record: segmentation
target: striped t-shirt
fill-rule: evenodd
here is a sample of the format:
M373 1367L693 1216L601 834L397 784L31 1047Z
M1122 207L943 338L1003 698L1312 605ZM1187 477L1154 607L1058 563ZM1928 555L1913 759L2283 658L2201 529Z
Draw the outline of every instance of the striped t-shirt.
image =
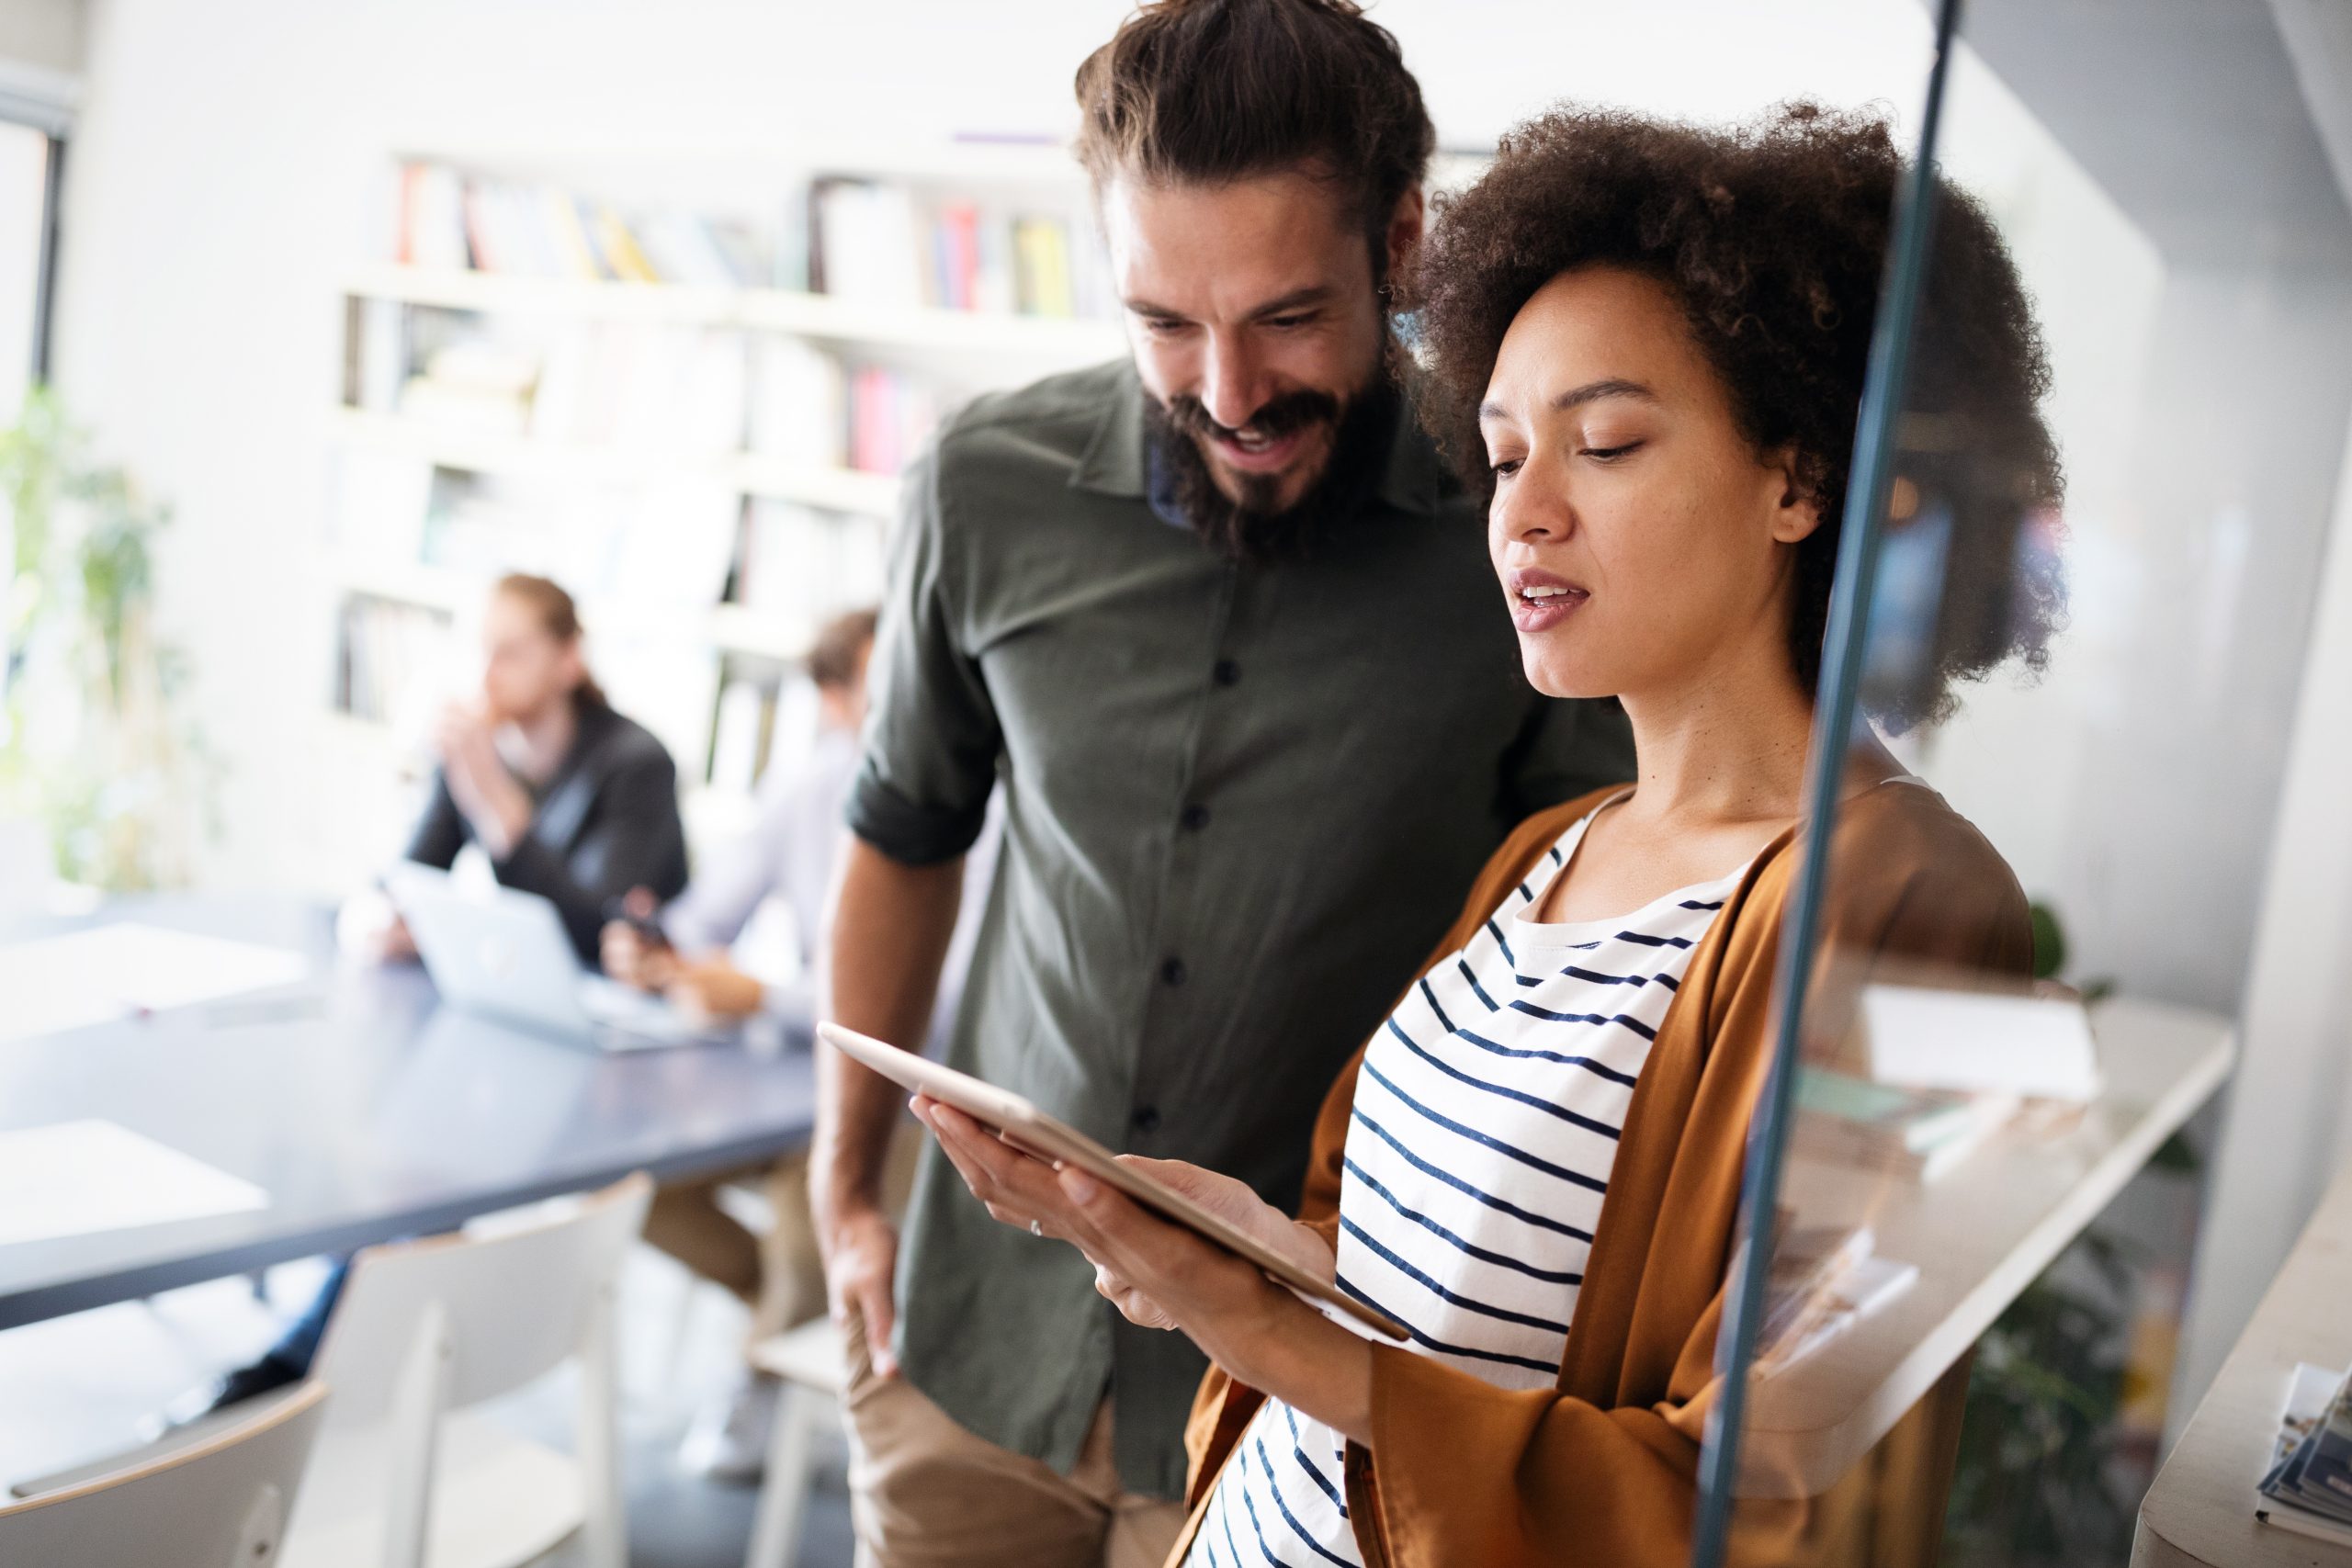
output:
M1521 918L1573 854L1592 816L1576 822L1464 950L1444 959L1418 984L1365 1049L1344 1156L1337 1258L1338 1286L1410 1330L1410 1348L1510 1390L1554 1384L1634 1086L1695 946L1742 873L1668 894L1628 917L1544 925ZM1342 1491L1343 1437L1279 1401L1268 1401L1242 1437L1215 1492L1186 1561L1217 1568L1362 1563Z

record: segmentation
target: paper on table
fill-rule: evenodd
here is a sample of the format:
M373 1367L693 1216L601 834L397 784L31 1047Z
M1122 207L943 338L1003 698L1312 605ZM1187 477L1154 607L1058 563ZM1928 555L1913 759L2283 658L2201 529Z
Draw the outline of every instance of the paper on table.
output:
M0 947L0 1040L32 1036L103 1021L140 1010L156 1010L300 981L310 971L307 960L299 953L124 920Z
M1860 1009L1873 1080L1913 1088L2005 1093L2083 1103L2097 1097L2101 1086L2087 1017L2080 1003L2072 999L1888 985L1868 985L1860 991Z
M254 1185L108 1121L91 1119L0 1133L0 1246L255 1210L267 1206L267 1194Z

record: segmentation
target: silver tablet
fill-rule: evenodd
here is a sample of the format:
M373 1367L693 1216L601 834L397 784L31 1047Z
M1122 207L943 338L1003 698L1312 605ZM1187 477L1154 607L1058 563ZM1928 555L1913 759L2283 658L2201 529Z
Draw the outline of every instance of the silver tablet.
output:
M1408 1337L1401 1326L1277 1254L1185 1195L1119 1162L1105 1146L1039 1110L1023 1098L908 1051L831 1022L820 1022L816 1028L820 1039L903 1088L958 1110L1001 1134L1009 1143L1046 1161L1070 1164L1103 1181L1165 1219L1182 1225L1257 1267L1271 1279L1314 1303L1327 1306L1387 1339L1401 1342Z

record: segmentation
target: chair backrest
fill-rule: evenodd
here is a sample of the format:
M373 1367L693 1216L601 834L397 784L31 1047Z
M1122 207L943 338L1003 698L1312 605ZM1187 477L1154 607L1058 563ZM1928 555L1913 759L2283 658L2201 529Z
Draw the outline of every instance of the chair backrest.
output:
M334 1426L359 1426L390 1418L421 1329L434 1318L449 1348L436 1407L451 1411L506 1393L539 1377L579 1350L599 1293L615 1280L627 1249L640 1232L653 1186L641 1172L572 1202L558 1215L495 1235L456 1234L365 1248L356 1256L312 1371L335 1391Z
M254 1419L139 1465L0 1508L0 1563L81 1568L149 1568L167 1562L177 1568L268 1568L276 1561L287 1521L322 1418L327 1387L314 1379Z

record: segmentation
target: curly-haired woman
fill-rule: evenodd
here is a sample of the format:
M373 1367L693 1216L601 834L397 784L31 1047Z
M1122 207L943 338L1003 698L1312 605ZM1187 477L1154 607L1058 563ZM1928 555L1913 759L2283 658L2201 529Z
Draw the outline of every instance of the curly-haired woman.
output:
M1532 818L1496 855L1428 970L1334 1088L1318 1129L1302 1222L1291 1222L1227 1179L1168 1161L1148 1166L1408 1328L1409 1347L1372 1343L1318 1314L1245 1266L1084 1178L1022 1157L944 1106L917 1105L970 1184L1001 1219L1075 1241L1097 1264L1100 1289L1131 1318L1188 1333L1217 1363L1194 1411L1194 1511L1180 1554L1201 1563L1671 1563L1685 1561L1746 1132L1770 1055L1770 990L1792 868L1828 586L1894 193L1904 168L1883 123L1797 106L1739 132L1708 131L1622 114L1555 113L1515 131L1480 183L1440 209L1415 299L1437 409L1469 481L1490 489L1489 547L1532 682L1552 695L1619 697L1637 737L1637 780ZM1961 508L1945 554L1950 605L1923 668L1878 716L1894 728L1949 710L1951 686L2013 656L2040 660L2055 590L2007 591L2018 512L2056 499L2056 458L2034 408L2048 374L2015 269L1980 209L1945 193L1914 400L2006 472L2000 504ZM2030 953L2026 902L1999 855L1931 790L1870 740L1852 750L1838 823L1833 942L2021 976ZM1902 1433L1914 1517L1790 1505L1757 1511L1758 1553L1843 1552L1829 1537L1867 1528L1881 1557L1930 1556L1949 1450L1920 1435L1952 1416L1949 1386Z

